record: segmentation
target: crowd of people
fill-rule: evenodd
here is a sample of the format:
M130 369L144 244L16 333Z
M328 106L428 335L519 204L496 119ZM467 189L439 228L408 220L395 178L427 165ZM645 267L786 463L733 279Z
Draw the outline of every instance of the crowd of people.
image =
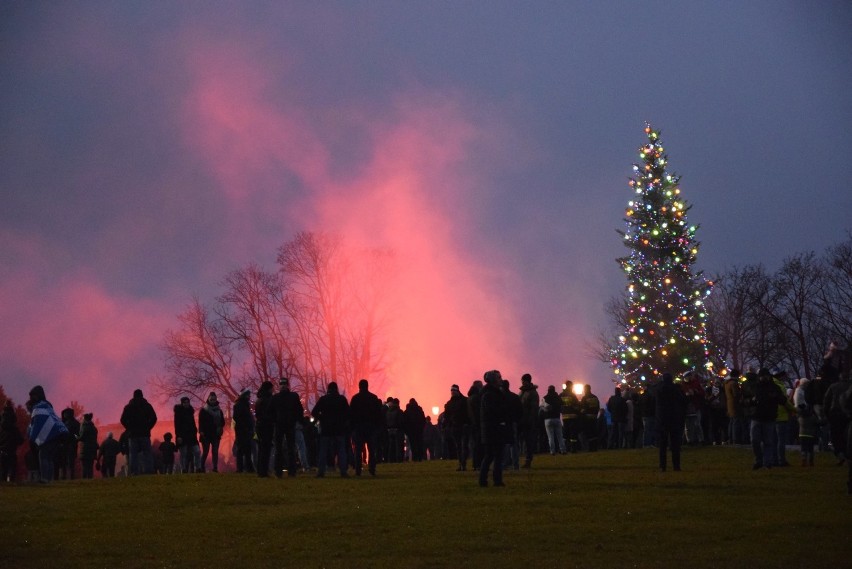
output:
M98 469L104 478L115 476L118 457L126 457L126 475L199 473L219 471L220 447L230 422L233 435L232 451L237 472L280 477L315 471L320 479L334 466L342 477L361 476L363 467L374 477L379 463L444 459L454 460L458 471L476 470L480 486L504 486L503 469L530 469L535 455L546 451L552 455L657 446L660 471L667 471L669 450L672 470L681 470L681 445L752 445L755 470L789 466L786 454L787 445L799 444L802 467L814 466L816 450L832 450L839 465L846 461L852 446L852 380L843 366L824 365L816 379L790 380L783 371L763 368L744 373L734 369L723 378L706 379L691 371L676 380L670 373L638 388L616 386L604 405L586 384L577 393L569 380L560 392L551 384L541 398L530 374L524 374L516 392L497 370L488 371L463 394L457 384L450 386L450 396L434 425L413 397L402 410L398 399L389 397L384 402L369 390L368 380L360 380L358 392L348 400L333 381L309 411L284 376L276 389L272 382L261 383L253 405L250 390L241 391L228 421L215 392L210 394L197 412L186 395L174 407L174 430L152 444L151 433L158 420L155 410L138 389L123 410L120 421L124 430L117 440L111 431L100 441L91 413L85 413L79 423L70 407L57 416L41 385L31 389L26 406L31 416L26 440L21 433L9 400L0 420L0 473L3 481L15 479L17 447L29 441L25 458L30 479L43 482L74 477L78 461L83 478L92 478ZM852 493L852 466L850 462L848 489Z

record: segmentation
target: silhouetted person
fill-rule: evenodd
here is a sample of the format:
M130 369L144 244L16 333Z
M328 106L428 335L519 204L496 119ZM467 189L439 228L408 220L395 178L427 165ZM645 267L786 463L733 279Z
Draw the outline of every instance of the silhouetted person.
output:
M665 472L667 467L667 446L671 448L673 470L681 471L681 451L688 401L686 396L680 388L674 384L672 374L664 373L660 384L654 388L655 412L655 421L658 435L659 457L659 466L661 471Z
M246 472L250 473L255 471L252 459L252 448L255 429L254 417L251 410L250 393L250 389L243 389L233 407L233 414L236 450L236 468L238 473Z
M457 472L466 470L468 456L470 419L469 419L467 399L460 391L458 385L454 384L451 387L451 396L444 407L444 419L446 423L456 450L458 462Z
M97 457L98 447L98 430L92 421L93 413L87 413L83 415L83 421L80 426L79 435L79 454L82 470L82 479L92 479L94 476L94 463Z
M0 421L0 482L14 482L16 478L17 464L17 449L24 441L23 437L17 424L17 418L14 407L11 400L7 400L4 407Z
M28 437L33 448L37 448L39 463L39 482L48 483L54 479L54 461L56 450L62 440L70 437L67 428L56 414L51 404L47 400L43 387L37 384L29 393L28 407L31 411L31 419L28 431Z
M399 406L399 400L395 398L389 397L386 403L386 407L384 412L387 437L387 461L393 463L402 462L402 452L404 444L403 427L403 412Z
M174 422L176 445L179 451L181 464L181 472L186 474L201 471L202 466L200 450L198 440L198 430L192 405L188 396L182 396L179 404L174 406Z
M350 402L350 411L356 476L361 476L363 459L362 461L364 445L367 449L368 470L371 475L376 475L378 439L379 432L383 427L382 405L381 401L376 395L369 391L369 385L367 379L360 379L359 384L359 391L352 398Z
M322 478L330 461L329 446L337 456L338 465L341 477L348 477L347 468L348 453L346 447L346 440L348 433L347 425L350 419L350 410L349 405L345 397L339 393L336 382L329 382L327 389L327 393L318 400L312 411L312 415L319 423L319 430L320 440L317 477Z
M563 432L567 450L574 454L578 451L579 443L580 407L579 400L573 391L573 381L566 381L565 388L560 395L562 403L561 409L563 426Z
M467 394L468 412L471 421L470 428L471 452L472 464L473 470L479 470L483 456L483 446L481 432L481 392L483 388L483 382L480 380L475 380L472 384Z
M301 420L304 414L304 409L298 394L290 390L288 377L281 377L279 383L279 392L273 396L272 401L275 417L275 473L277 477L281 477L285 468L284 460L286 456L286 467L288 476L293 477L297 474L296 457L295 424Z
M759 370L757 382L754 386L754 412L751 424L751 440L755 461L752 469L771 468L774 464L776 437L775 423L778 411L778 406L786 401L786 397L773 381L770 371L764 367Z
M175 470L175 455L177 451L177 447L173 441L173 435L168 432L164 434L164 441L159 446L162 463L162 472L165 474L173 474Z
M97 461L100 462L100 470L104 478L114 477L115 475L117 456L121 453L120 443L114 437L112 432L108 432L106 438L102 441L98 452Z
M127 431L129 447L129 470L131 475L138 474L153 474L153 457L151 445L151 431L156 424L158 418L153 408L143 395L141 389L136 389L131 400L125 407L120 421Z
M403 416L404 426L404 430L410 444L411 457L412 461L418 462L423 460L424 453L423 436L423 430L426 422L424 411L414 398L411 398L405 409Z
M255 405L255 426L258 443L257 470L258 477L269 477L270 457L273 444L275 425L275 414L272 402L273 392L273 384L269 381L264 381L259 388Z
M584 392L583 396L580 400L580 413L583 425L583 432L587 447L590 452L598 451L598 416L601 409L600 402L597 396L592 393L590 383L584 386Z
M198 422L198 429L202 446L201 467L201 472L205 472L207 459L212 447L212 472L218 472L219 447L223 433L225 422L224 415L218 401L216 394L211 392L206 401L199 411Z
M80 431L80 423L74 416L74 410L71 408L64 408L61 413L61 418L69 433L69 437L61 442L57 454L56 463L57 477L63 479L74 479L76 474L76 463L78 455L78 443Z
M494 486L504 486L503 479L503 454L505 446L510 440L509 428L512 418L512 413L509 401L502 386L502 377L499 371L493 370L484 374L485 384L481 392L480 411L480 430L484 453L479 475L479 485L485 488L488 484L488 473L493 462L493 473L492 477Z

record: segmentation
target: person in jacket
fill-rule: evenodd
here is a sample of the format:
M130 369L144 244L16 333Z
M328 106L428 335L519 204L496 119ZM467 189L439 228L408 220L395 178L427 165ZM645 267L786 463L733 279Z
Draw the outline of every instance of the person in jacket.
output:
M406 407L403 416L404 431L408 441L412 461L419 462L423 460L424 454L423 431L426 421L424 411L414 398L411 398Z
M456 383L451 386L451 396L444 406L444 420L455 448L458 461L457 471L465 471L467 464L469 444L468 443L470 423L468 411L467 397L461 394L459 387Z
M480 415L481 401L481 391L484 383L480 380L475 380L472 384L467 394L468 406L468 412L471 422L470 426L472 466L473 470L479 470L482 461L483 453L483 448L481 434Z
M779 405L782 405L786 398L773 381L770 371L765 368L761 368L758 373L757 382L754 386L753 405L754 411L751 423L751 437L752 447L755 459L753 469L772 468L776 449L776 433L775 426Z
M69 437L61 442L56 454L56 477L59 479L74 479L76 475L76 466L78 455L78 445L80 430L80 422L76 419L72 408L64 408L61 413L61 419L67 428L69 433Z
M100 464L99 467L103 478L109 478L115 476L117 457L121 451L121 445L114 437L112 432L108 432L106 438L101 442L97 455L96 462Z
M182 396L179 404L174 406L174 423L176 443L179 452L181 464L181 473L201 472L202 467L201 455L198 440L198 430L195 419L195 411L188 396Z
M509 380L502 379L502 387L509 409L510 417L508 439L504 453L504 468L510 467L514 470L520 470L520 451L519 424L523 417L523 407L520 399L520 395L512 391Z
M120 421L127 431L129 447L129 469L131 475L146 474L153 474L153 457L151 445L151 431L157 422L157 416L152 406L144 397L141 389L136 389L132 398L124 409Z
M590 383L584 386L584 392L583 396L580 400L580 413L584 426L584 435L588 449L591 453L597 451L598 445L598 416L601 410L600 400L596 395L592 393Z
M614 449L618 449L622 448L625 436L628 410L625 399L622 395L622 389L618 386L614 388L614 394L607 400L606 407L610 414L612 422L612 428L609 434L609 439L607 448Z
M573 391L574 385L572 381L568 380L565 384L560 396L562 403L561 408L564 439L566 442L566 450L572 453L577 453L579 445L579 424L580 420L579 409L579 400Z
M168 432L164 434L164 441L160 444L158 448L161 458L161 472L164 474L175 474L175 455L178 451L176 445L173 441L173 437L172 433Z
M285 469L285 457L288 477L293 477L297 475L295 428L296 424L304 416L304 409L298 394L290 390L289 378L281 377L279 381L279 392L273 396L272 401L275 417L275 436L274 440L275 456L274 470L277 477L282 477Z
M786 446L789 439L790 422L795 412L794 407L790 399L787 395L787 386L785 381L787 374L783 371L773 373L772 381L784 397L779 404L775 423L776 439L773 464L780 467L788 467L790 465L786 458Z
M362 472L364 448L366 444L368 470L371 475L375 476L376 472L378 439L379 433L383 426L382 402L376 395L369 391L369 384L367 379L361 379L358 384L359 390L351 399L349 406L350 410L356 476L360 476Z
M493 462L492 480L495 487L504 486L503 477L503 457L504 449L511 439L509 430L512 419L512 413L509 401L503 388L503 380L499 370L492 370L484 374L485 384L481 392L480 411L480 430L483 447L483 458L479 474L479 485L487 488L489 471Z
M641 389L641 393L639 397L639 407L641 416L643 436L643 447L657 446L656 409L656 402L654 398L655 387L657 383L655 378L647 380L645 385Z
M726 412L728 419L728 440L730 444L744 444L743 430L742 395L740 384L740 379L741 371L733 368L724 382L724 389L726 408Z
M327 393L319 398L311 413L319 423L320 440L317 478L325 477L325 472L330 461L329 451L336 454L341 477L348 477L348 455L346 444L350 421L350 411L349 404L344 396L339 393L336 382L329 382L327 389Z
M250 398L251 394L250 389L244 389L235 402L233 408L233 414L236 452L236 469L238 473L254 473L254 467L252 459L253 445L253 441L255 429L254 418L252 414Z
M537 390L537 386L533 384L531 374L527 373L522 375L519 395L521 403L522 411L521 419L519 423L519 435L523 443L525 456L525 460L521 468L531 468L538 437L538 417L540 398Z
M22 445L24 441L23 437L17 425L17 418L13 404L11 400L7 399L0 420L0 482L14 482L16 478L17 468L17 448Z
M666 472L667 464L667 447L671 447L672 465L674 471L681 471L681 450L688 404L688 399L680 387L674 384L673 377L670 373L664 373L660 384L655 387L654 399L656 404L655 419L658 431L659 461L659 467L662 472Z
M566 446L564 438L563 422L561 410L562 406L562 400L556 391L555 386L550 385L542 401L541 410L544 420L544 424L548 439L550 453L552 456L558 453L562 454L566 454Z
M399 406L399 401L397 398L389 397L386 402L386 407L384 412L387 437L387 458L388 462L397 463L403 461L404 431L403 432L404 423L403 412Z
M256 468L258 477L269 477L270 459L274 439L275 423L275 411L272 402L274 388L272 382L264 381L258 390L255 405L255 427L258 444L258 451Z
M31 419L28 431L28 437L33 448L37 448L37 452L39 464L39 483L50 483L54 478L54 461L57 448L63 440L67 440L70 436L67 428L56 414L51 403L47 401L45 392L42 386L37 385L30 390L27 406L31 411Z
M218 401L217 395L211 391L206 401L199 411L198 420L198 430L202 447L201 464L201 473L205 472L206 468L207 459L212 447L212 455L211 459L213 472L218 472L218 468L219 448L224 429L225 422L224 415Z
M92 479L94 476L94 463L97 457L98 447L98 430L92 421L93 413L87 413L83 415L83 421L80 426L79 437L79 453L82 469L82 479Z
M840 396L852 387L852 380L844 374L828 386L822 401L822 410L828 422L832 446L839 467L843 465L847 458L845 452L847 445L846 429L849 419L840 405Z
M794 391L793 402L796 412L799 429L799 436L801 459L801 466L814 466L815 445L819 432L819 422L813 407L812 392L814 388L810 379L804 377L799 379Z

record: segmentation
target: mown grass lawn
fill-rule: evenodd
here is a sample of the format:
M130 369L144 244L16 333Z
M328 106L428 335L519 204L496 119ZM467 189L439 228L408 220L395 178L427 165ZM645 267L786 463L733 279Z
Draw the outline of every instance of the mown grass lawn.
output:
M11 568L28 567L302 567L429 568L452 567L672 567L827 568L852 567L850 496L846 496L845 468L836 467L830 454L819 454L816 466L752 471L749 448L706 447L684 449L683 472L658 472L655 449L611 451L552 457L537 455L532 469L506 473L506 488L479 488L473 472L456 472L452 461L379 466L379 476L342 479L332 471L322 480L307 475L281 480L234 474L136 477L35 485L0 486L0 565Z

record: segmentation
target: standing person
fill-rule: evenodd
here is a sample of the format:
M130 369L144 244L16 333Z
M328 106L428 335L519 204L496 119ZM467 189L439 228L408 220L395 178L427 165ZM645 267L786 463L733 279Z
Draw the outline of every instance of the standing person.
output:
M728 377L724 383L724 388L726 408L726 412L728 419L728 439L730 444L744 444L743 431L742 395L739 383L741 374L739 369L732 369Z
M17 449L24 441L23 437L17 425L17 418L13 404L11 400L7 398L0 420L0 482L14 482L16 478L17 466Z
M656 409L656 402L654 395L656 383L656 379L651 379L643 386L639 400L640 404L643 435L643 447L657 446Z
M157 416L152 406L144 397L141 389L136 389L130 402L125 406L120 421L127 431L128 435L129 449L130 474L153 474L153 458L151 444L151 431L157 421Z
M168 432L164 434L164 441L159 445L159 449L162 460L162 472L165 474L175 474L175 455L177 451L177 447L173 441L173 437L172 433Z
M509 415L510 419L509 424L508 440L505 449L504 466L511 466L513 470L520 470L520 461L519 457L520 451L519 424L523 416L523 407L519 395L511 391L510 382L504 379L502 382L502 387L509 409Z
M286 468L289 478L297 475L295 429L296 423L300 421L304 414L304 409L298 394L290 390L289 379L282 376L279 381L279 392L273 396L272 401L275 417L275 436L274 441L275 455L274 468L276 477L283 477L284 468L284 461L286 456Z
M82 479L92 479L94 476L94 463L97 457L98 447L98 430L92 421L93 413L87 413L83 415L83 421L80 426L79 437L80 453L79 453L82 469Z
M525 458L522 468L530 468L532 463L537 442L538 413L539 409L540 398L537 390L537 386L532 383L532 378L531 374L527 373L521 377L520 397L522 408L522 416L519 425L519 434L524 444Z
M39 465L39 483L50 483L54 477L54 461L56 450L62 440L70 437L67 427L56 414L50 402L46 400L46 396L42 386L36 385L29 393L29 398L27 406L31 411L31 419L28 431L28 437L31 443L37 450Z
M466 471L469 444L468 443L470 423L468 411L467 397L461 394L459 387L456 383L451 386L451 396L444 406L444 417L454 445L458 461L457 471Z
M62 409L61 416L62 420L69 432L69 437L60 444L61 449L58 453L57 459L59 462L57 466L62 480L67 479L74 480L76 473L76 464L78 456L78 445L80 430L80 423L74 416L74 410L71 408Z
M669 373L663 373L662 381L655 389L656 410L655 414L658 433L659 459L659 467L662 472L666 472L667 462L667 445L671 447L673 471L681 471L681 450L688 402L687 397L680 388L673 383L673 376Z
M198 429L195 422L194 409L191 405L189 396L182 396L179 404L174 406L174 421L176 444L179 450L181 465L181 472L185 474L202 471L201 455L198 440Z
M252 448L254 432L255 432L254 419L251 410L250 393L249 389L242 390L233 407L233 413L236 453L236 469L239 474L243 472L254 473L254 468L252 458Z
M274 387L271 381L264 381L258 390L255 405L255 426L258 444L258 451L256 468L258 477L264 478L269 476L270 459L273 443L275 427L275 412L272 400Z
M212 470L214 473L218 472L218 468L219 448L224 429L225 422L224 415L218 401L217 396L214 392L211 392L206 401L199 411L198 420L198 429L202 446L201 467L201 473L205 472L207 459L212 447Z
M329 382L326 394L319 398L312 411L312 415L319 423L320 441L317 478L325 477L325 472L331 457L329 455L329 446L337 455L338 465L341 477L348 477L348 453L346 447L346 440L350 418L350 409L346 398L339 393L336 382Z
M384 414L386 427L388 448L387 458L388 462L397 463L403 461L402 448L403 450L403 428L404 424L403 413L399 406L399 400L392 397L388 397Z
M636 411L634 405L632 393L630 389L624 389L622 396L624 400L626 409L626 418L624 430L624 435L621 448L634 448L634 423Z
M848 457L845 454L847 444L846 435L846 428L848 419L840 403L840 396L852 386L852 380L843 375L827 387L822 403L823 407L823 412L828 422L832 446L838 466L842 466Z
M579 433L580 411L579 400L573 391L574 385L572 381L568 380L560 396L561 402L562 423L564 439L566 443L566 449L572 453L577 453L579 445Z
M608 400L606 404L607 410L610 414L612 422L612 429L610 433L608 448L613 449L618 449L622 448L624 440L627 421L627 417L628 409L620 387L616 386L613 394Z
M813 408L812 400L809 396L813 390L813 384L807 377L799 379L798 384L794 392L793 401L796 411L799 428L799 437L801 457L801 466L814 466L815 451L814 451L819 429L818 419Z
M562 408L562 400L556 391L555 386L549 385L542 402L541 411L543 415L545 428L548 439L550 453L553 457L557 453L566 454L566 446L564 436L564 429L561 410Z
M472 467L474 471L479 470L482 461L483 453L483 444L482 446L480 419L481 391L483 388L483 384L481 380L475 380L472 384L467 394L468 412L471 421L470 430L471 449Z
M683 376L682 388L688 400L685 429L687 442L691 445L697 445L701 444L703 440L702 419L702 411L704 407L705 393L699 374L693 371L687 371Z
M601 409L600 402L597 396L592 393L590 383L584 386L584 394L580 401L580 412L584 426L584 435L588 449L591 452L597 451L598 443L598 416Z
M419 462L423 460L424 454L423 431L426 421L424 411L414 398L411 398L407 405L403 414L404 428L405 434L410 444L411 458L413 462Z
M776 437L775 424L779 406L785 398L783 394L773 382L770 371L765 368L761 368L758 373L758 378L754 388L754 412L750 427L752 447L755 459L753 470L772 467L776 450Z
M498 370L492 370L484 374L485 384L482 390L480 408L480 418L481 436L484 452L479 477L479 485L487 488L489 470L493 461L493 471L492 478L494 487L504 486L503 479L503 453L505 445L510 441L509 427L512 417L510 403L502 386L502 376Z
M121 451L119 441L115 440L112 432L108 432L106 438L101 443L98 452L96 462L100 464L100 470L103 478L110 478L115 476L117 456Z
M356 477L361 475L363 462L363 452L366 444L368 470L371 475L375 476L376 472L378 441L379 432L383 426L382 402L376 395L369 391L369 384L367 379L361 379L358 385L359 391L350 399L350 409L355 468Z
M775 425L776 435L776 440L773 464L782 468L790 465L786 458L786 445L788 441L790 420L794 413L794 408L790 400L787 396L787 387L783 380L787 373L782 371L773 374L772 380L775 385L783 396L778 406Z

